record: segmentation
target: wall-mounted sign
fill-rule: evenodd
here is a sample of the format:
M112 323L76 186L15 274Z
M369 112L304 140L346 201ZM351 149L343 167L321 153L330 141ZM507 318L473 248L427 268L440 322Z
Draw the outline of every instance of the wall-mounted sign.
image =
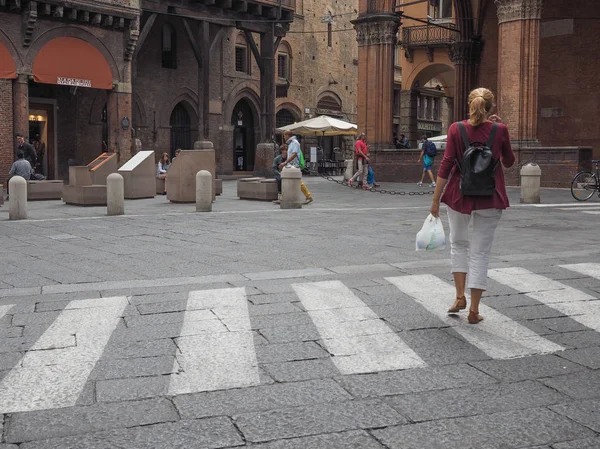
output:
M121 121L121 126L123 130L128 130L130 125L130 120L127 118L129 117L124 117Z
M78 87L86 87L91 88L92 84L91 80L61 77L57 77L57 83L58 85L62 85Z
M418 124L418 129L421 130L434 131L441 132L442 128L442 122L438 123L426 122L419 121Z

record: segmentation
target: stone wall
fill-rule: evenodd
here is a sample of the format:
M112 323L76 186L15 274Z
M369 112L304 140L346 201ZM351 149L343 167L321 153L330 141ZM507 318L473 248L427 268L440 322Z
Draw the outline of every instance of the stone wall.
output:
M524 148L515 150L516 161L514 166L505 171L507 185L514 186L520 185L520 167L529 162L534 162L541 166L542 174L541 183L542 187L555 187L568 188L574 175L580 170L591 170L592 148L586 147L540 147L538 148ZM372 156L373 169L376 174L376 180L383 182L396 182L417 183L420 179L422 172L422 163L417 162L421 151L417 150L380 150ZM434 176L437 175L444 151L438 151L438 155L435 159L433 170Z

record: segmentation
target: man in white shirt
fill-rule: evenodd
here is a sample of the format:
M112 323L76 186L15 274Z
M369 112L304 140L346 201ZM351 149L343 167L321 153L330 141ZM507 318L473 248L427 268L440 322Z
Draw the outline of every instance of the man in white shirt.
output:
M279 165L280 170L287 165L294 166L292 167L300 168L299 152L301 153L300 145L298 141L291 131L284 131L284 139L288 147L288 155L287 159ZM306 199L304 204L310 204L313 200L312 196L310 192L301 180L301 189Z

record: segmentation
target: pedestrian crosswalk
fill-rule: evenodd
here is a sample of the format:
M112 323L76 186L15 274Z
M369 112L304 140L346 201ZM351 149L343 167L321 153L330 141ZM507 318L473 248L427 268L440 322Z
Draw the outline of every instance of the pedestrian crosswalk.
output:
M600 215L600 203L594 200L590 200L589 202L579 202L559 204L546 204L526 205L530 207L548 209L559 211L566 211L577 214L592 215Z
M129 297L118 297L72 300L61 310L36 341L22 353L19 361L0 378L0 414L69 407L75 406L96 366L109 349L130 304ZM168 386L162 394L175 395L253 386L261 384L261 369L247 290L243 287L193 291L189 293L176 336L172 337L176 350L173 368L166 375ZM318 341L341 375L424 368L430 363L402 330L380 317L377 308L361 299L360 294L340 281L295 283L291 285L302 314L319 335ZM493 307L482 304L480 310L486 319L477 325L469 325L464 317L449 316L445 313L455 295L453 285L433 274L390 276L385 279L400 301L409 301L440 322L440 326L448 329L492 359L502 360L563 351L564 347L528 327L526 321L518 321ZM600 331L600 301L593 290L586 291L520 267L490 269L489 277L496 282L595 331ZM600 281L600 263L580 263L552 268ZM11 313L12 305L0 305L0 318ZM132 336L148 326L132 326L125 329ZM11 320L1 320L0 324L6 325ZM173 323L171 317L163 321Z

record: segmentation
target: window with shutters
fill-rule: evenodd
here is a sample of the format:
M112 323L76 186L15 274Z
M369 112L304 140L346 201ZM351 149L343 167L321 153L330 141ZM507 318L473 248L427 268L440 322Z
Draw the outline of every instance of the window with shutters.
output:
M236 72L248 73L247 54L247 50L245 47L235 46L235 62Z
M288 69L288 55L283 54L279 54L278 57L278 77L281 79L288 79L289 70Z
M250 74L250 54L247 42L243 34L239 34L236 38L235 47L235 68L236 72Z
M282 41L279 46L277 57L277 76L279 79L286 80L291 82L292 78L292 59L291 57L292 53L290 45L286 41Z

